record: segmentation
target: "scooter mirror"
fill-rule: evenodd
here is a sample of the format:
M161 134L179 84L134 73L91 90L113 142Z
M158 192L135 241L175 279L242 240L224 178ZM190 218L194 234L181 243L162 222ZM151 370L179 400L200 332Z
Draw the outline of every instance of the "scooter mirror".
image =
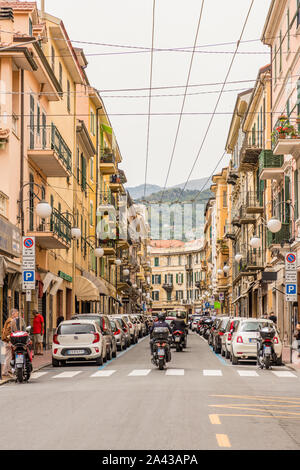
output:
M27 332L30 332L31 330L31 326L27 326L26 329Z

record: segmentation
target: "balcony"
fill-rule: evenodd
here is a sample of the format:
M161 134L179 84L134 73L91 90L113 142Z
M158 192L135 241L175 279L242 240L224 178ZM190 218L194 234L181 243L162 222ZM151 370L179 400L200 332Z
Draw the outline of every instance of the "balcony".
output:
M249 249L251 250L247 253L246 260L246 269L250 271L253 270L260 270L264 269L263 254L261 249Z
M34 236L39 246L44 249L66 249L70 248L71 244L71 224L69 220L65 217L57 210L53 208L51 217L50 217L49 221L46 221L37 216L35 220L30 219L29 230L27 233L28 236Z
M115 241L111 240L99 240L99 244L104 251L104 256L109 256L114 255L116 254Z
M267 231L267 245L269 249L272 245L280 245L286 243L288 243L291 237L290 223L282 223L282 226L280 231L276 233L273 233L269 231Z
M121 180L120 176L117 174L113 174L115 175L111 175L110 178L109 186L112 192L117 193L124 190Z
M168 283L164 283L162 286L164 290L165 289L167 292L171 292L172 291L174 286L173 287L173 283L169 282Z
M29 160L33 162L44 174L47 177L68 177L71 175L72 167L72 153L62 137L56 126L53 124L50 126L29 126L30 138L30 145L27 152Z
M284 172L282 167L284 162L284 155L276 155L270 150L263 150L259 157L259 176L261 180L265 180L272 179L279 180L283 178Z
M258 163L258 159L259 155L264 147L264 136L262 131L254 131L254 130L246 133L242 147L240 153L240 165L245 170L249 169Z
M264 210L263 203L263 202L258 196L257 192L253 191L249 191L246 195L246 214L262 214Z
M239 213L239 221L241 225L250 224L255 224L256 220L256 217L252 214L254 213L248 213L247 211L247 207L246 205L242 205L240 208Z
M113 150L105 148L105 149L101 150L100 165L100 172L105 175L114 175L116 172L116 159Z
M288 118L287 116L281 116L278 120L274 130L272 133L272 147L274 155L292 155L297 159L300 155L300 138L299 125L298 120Z

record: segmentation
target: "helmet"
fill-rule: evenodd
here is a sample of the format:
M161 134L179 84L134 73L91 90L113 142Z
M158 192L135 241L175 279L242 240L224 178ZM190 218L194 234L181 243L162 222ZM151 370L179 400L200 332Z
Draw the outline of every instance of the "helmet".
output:
M158 321L164 321L165 319L165 317L164 312L163 314L162 312L158 314Z

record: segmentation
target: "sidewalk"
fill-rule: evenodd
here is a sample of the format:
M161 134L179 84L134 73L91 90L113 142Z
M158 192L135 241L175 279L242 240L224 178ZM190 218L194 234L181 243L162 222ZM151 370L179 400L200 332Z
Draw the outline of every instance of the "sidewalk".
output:
M33 361L33 372L34 372L44 367L51 365L52 361L52 350L50 349L43 352L43 356L34 356ZM14 377L3 380L0 380L0 386L6 383L10 382L15 381Z
M290 348L285 346L283 348L282 358L285 365L286 366L294 370L300 370L300 357L298 357L298 352L297 350L293 350L292 353L292 363L291 361L290 352Z

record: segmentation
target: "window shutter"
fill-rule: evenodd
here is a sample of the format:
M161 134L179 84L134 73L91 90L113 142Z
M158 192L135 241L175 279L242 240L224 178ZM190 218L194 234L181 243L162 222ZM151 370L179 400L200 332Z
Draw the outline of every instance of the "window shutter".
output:
M295 206L294 204L295 220L299 219L298 218L298 168L294 173L294 194Z
M286 201L290 199L290 178L287 176L285 176L285 190L284 188L285 193L285 197L284 201ZM289 204L285 204L285 222L288 223L289 221L289 210L290 212Z

